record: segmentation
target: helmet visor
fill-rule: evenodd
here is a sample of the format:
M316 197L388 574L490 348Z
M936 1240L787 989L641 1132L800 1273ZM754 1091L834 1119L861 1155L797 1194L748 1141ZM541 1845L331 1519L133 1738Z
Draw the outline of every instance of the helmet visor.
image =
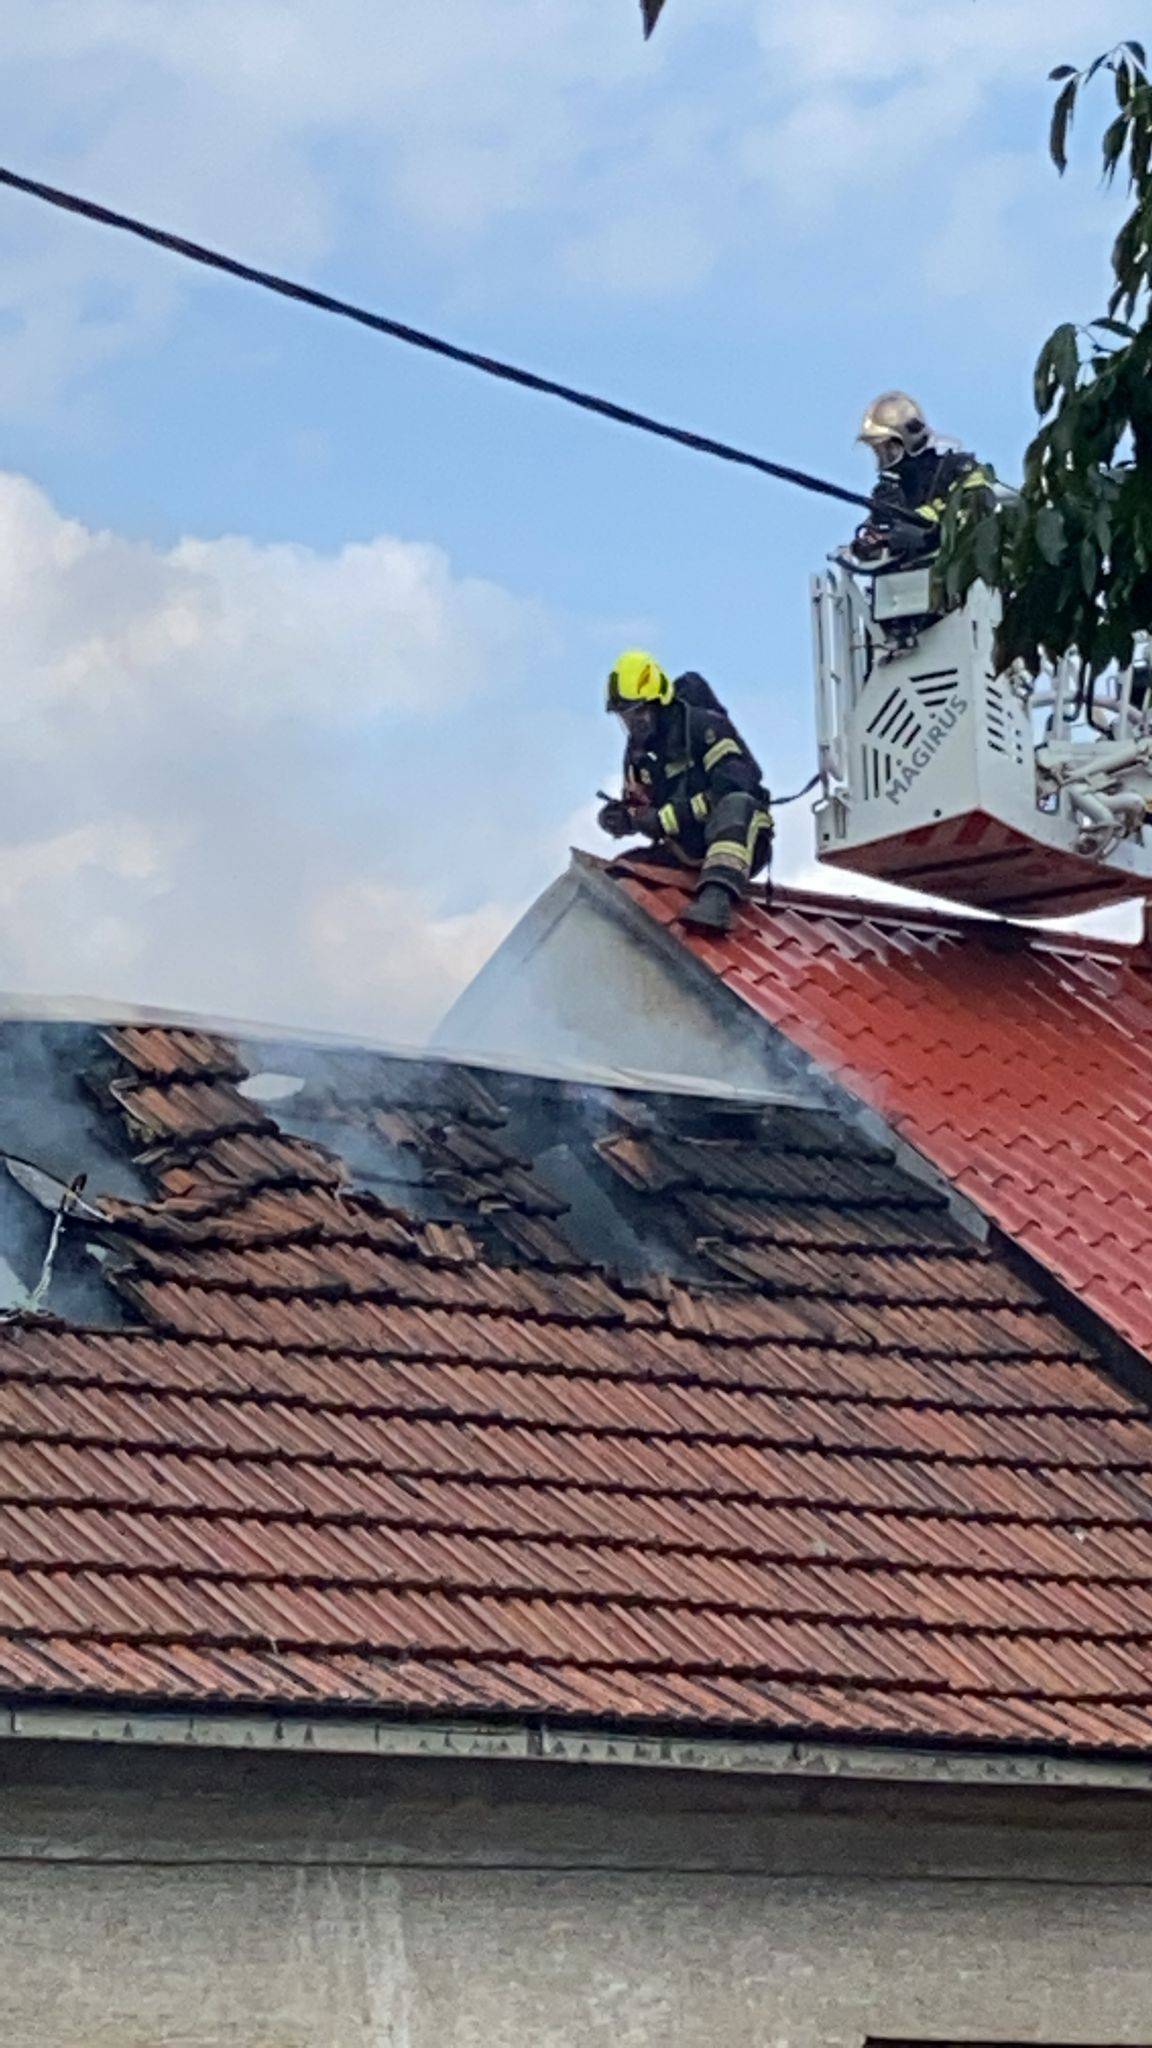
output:
M613 707L624 726L630 742L637 746L645 746L652 740L658 729L659 706L651 701L619 702Z
M876 458L878 469L882 471L890 469L900 462L906 453L905 444L899 435L882 435L874 438L869 436L868 443Z

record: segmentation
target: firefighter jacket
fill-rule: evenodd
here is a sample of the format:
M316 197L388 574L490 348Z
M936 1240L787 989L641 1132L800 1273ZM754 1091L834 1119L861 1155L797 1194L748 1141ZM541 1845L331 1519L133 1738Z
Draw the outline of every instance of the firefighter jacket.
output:
M728 718L718 711L675 700L661 711L656 739L650 748L627 748L624 766L625 788L656 810L662 835L669 839L696 838L717 804L734 793L751 796L768 809L759 766Z
M923 531L922 552L935 552L938 542L938 529L954 492L982 493L987 503L992 501L992 479L971 453L941 449L930 444L920 455L906 457L881 474L873 499L875 510L871 524L883 529L888 515L898 522L900 511L914 512L931 521L933 530Z

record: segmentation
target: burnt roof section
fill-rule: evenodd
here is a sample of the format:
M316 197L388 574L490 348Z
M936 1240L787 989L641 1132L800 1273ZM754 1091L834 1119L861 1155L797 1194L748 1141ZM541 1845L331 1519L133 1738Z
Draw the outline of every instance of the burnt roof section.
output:
M278 1111L247 1092L238 1044L216 1033L134 1024L76 1042L105 1137L147 1197L96 1184L86 1192L105 1257L103 1284L133 1325L104 1331L41 1315L0 1324L0 1691L11 1698L592 1720L611 1725L1146 1752L1152 1687L1152 1421L1014 1264L964 1233L941 1196L833 1111L604 1092L367 1053L311 1062Z
M630 928L693 977L704 976L733 1019L759 1018L766 1045L788 1045L885 1118L891 1129L1130 1344L1152 1361L1152 1181L1147 1170L1152 1133L1152 947L916 907L777 889L770 906L750 900L726 936L695 934L679 921L688 897L684 876L631 856L608 864L577 855L579 879L609 911L630 913Z

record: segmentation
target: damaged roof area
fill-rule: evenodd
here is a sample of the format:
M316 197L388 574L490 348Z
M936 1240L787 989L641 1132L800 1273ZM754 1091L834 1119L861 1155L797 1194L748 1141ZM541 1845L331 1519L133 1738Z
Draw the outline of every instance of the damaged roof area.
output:
M1152 1356L1152 949L895 906L779 889L771 910L750 903L731 934L717 941L677 925L684 885L671 871L628 859L605 868L584 858L586 881L628 895L736 996L856 1096L1133 1345Z
M512 1717L636 1727L1147 1752L1152 1683L1152 1421L1013 1263L963 1232L943 1196L831 1110L615 1092L374 1054L261 1048L197 1030L134 1025L72 1038L74 1159L52 1156L57 1180L88 1168L84 1218L67 1219L63 1235L100 1248L99 1284L128 1320L119 1330L57 1314L10 1314L0 1330L0 1692L9 1699ZM83 1137L90 1104L102 1119L99 1148Z

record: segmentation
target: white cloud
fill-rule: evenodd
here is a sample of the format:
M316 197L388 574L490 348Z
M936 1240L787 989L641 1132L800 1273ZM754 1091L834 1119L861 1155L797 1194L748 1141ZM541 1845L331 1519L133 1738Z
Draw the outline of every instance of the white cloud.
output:
M110 976L129 986L139 966L145 942L145 922L140 910L162 897L179 835L130 817L114 817L81 825L43 839L31 839L0 849L0 916L9 971L8 986L34 990L60 985L61 965L68 963L68 986L78 993L93 985L107 987Z
M0 990L79 995L417 1041L439 1018L576 843L611 850L595 827L594 781L614 779L613 736L593 718L562 747L524 721L534 695L553 702L553 677L574 665L566 632L531 603L455 574L439 550L386 537L333 554L241 540L184 540L166 551L67 519L26 480L0 474L0 641L7 653L0 723L6 799L0 827ZM777 875L805 886L918 901L815 865L807 804L781 812Z
M806 0L802 7L785 0L758 0L758 25L763 51L774 63L782 64L802 90L842 84L883 93L902 89L905 80L935 75L981 86L1010 74L1023 81L1061 60L1077 61L1132 29L1132 7L1123 0L1098 0L1088 22L1082 0L944 0L933 0L930 8L918 0ZM1093 45L1090 53L1083 48L1086 31Z
M6 664L14 677L0 698L0 729L9 728L8 744L33 755L56 745L62 713L75 720L148 718L162 703L166 716L210 719L223 728L248 729L289 717L321 717L328 728L349 728L386 711L434 714L468 699L499 663L517 663L531 635L547 634L547 621L530 606L481 579L455 578L441 549L382 536L326 555L299 545L259 545L245 538L185 539L167 551L61 518L44 493L25 479L0 474L0 611L5 619Z
M490 902L473 911L445 917L436 913L433 892L409 890L392 884L360 879L342 884L317 899L309 908L304 936L313 970L319 981L341 991L341 1013L387 1018L387 1031L403 1042L423 1039L509 931L528 905Z
M180 0L8 0L0 75L7 156L33 172L268 264L313 271L342 249L350 227L385 285L394 233L372 245L373 229L401 227L450 260L468 252L470 294L496 292L529 274L562 291L638 301L689 295L735 253L746 277L771 276L776 237L834 230L825 253L832 272L864 234L879 275L898 267L934 292L955 290L945 255L951 237L967 277L979 272L982 225L995 261L1003 207L964 196L989 143L981 119L1013 94L1039 91L1047 65L1131 30L1131 0L1100 0L1086 32L1083 0L679 0L645 47L629 0L293 0ZM192 280L177 263L6 194L0 207L0 406L44 410L78 377L164 333ZM1000 135L997 161L1014 188L1042 150L1031 116L1015 152ZM941 254L935 225L952 215Z
M745 168L771 199L778 228L794 237L826 234L829 261L853 260L846 229L857 238L856 252L896 304L917 288L944 299L980 300L996 322L1035 328L1036 299L1048 282L1051 226L1038 237L1030 223L1051 220L1055 198L1043 146L1044 75L1057 61L1082 60L1132 30L1131 0L1098 0L1091 23L1078 0L882 0L760 0L757 19L765 63L764 111L750 121L741 146ZM1098 243L1101 226L1063 195L1060 201L1066 260L1075 235Z
M190 0L177 7L134 0L11 0L6 10L0 93L11 105L7 150L22 152L40 176L67 175L106 201L270 261L312 262L330 250L339 234L335 200L343 181L322 171L317 145L356 149L368 200L390 194L414 221L433 232L478 232L499 216L539 213L566 190L573 168L589 145L612 141L610 98L630 81L658 74L625 10L606 13L599 0L440 0L428 9L393 0ZM80 247L75 227L60 225L60 247Z
M531 814L511 808L519 771L509 758L506 789L446 758L460 711L522 688L556 630L535 606L489 584L455 575L439 549L384 537L331 554L240 539L185 540L166 551L67 519L27 480L0 474L0 641L6 649L0 732L7 787L0 839L0 986L49 993L77 992L368 1032L417 1034L440 1014L514 916L487 879L507 872L514 889L550 851L533 839ZM481 825L487 853L467 855Z

